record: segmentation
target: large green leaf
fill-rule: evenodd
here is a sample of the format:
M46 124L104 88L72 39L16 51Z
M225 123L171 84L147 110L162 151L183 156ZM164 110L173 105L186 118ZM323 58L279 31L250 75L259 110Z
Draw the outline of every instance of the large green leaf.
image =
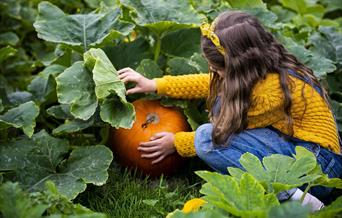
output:
M198 28L192 28L190 29L183 29L169 33L162 38L161 47L161 51L166 54L170 56L186 57L189 58L195 53L199 53L201 52L200 45L200 38L201 34Z
M292 53L302 62L310 67L314 72L317 77L321 77L327 73L332 72L336 70L336 66L334 64L332 60L326 58L319 54L313 52L307 49L303 46L298 44L290 38L286 37L283 37L282 40L288 50Z
M0 36L0 45L9 45L14 46L19 42L19 38L18 37L15 33L11 32L4 32L6 33L1 33Z
M56 6L48 2L41 2L38 8L39 14L34 24L35 29L38 33L38 37L50 42L61 43L74 46L82 47L85 52L90 47L98 46L104 42L108 42L123 35L128 35L133 28L133 25L119 20L121 14L120 9L116 9L107 13L101 13L97 14L93 13L85 14L68 15Z
M56 76L65 70L65 67L64 67L60 65L50 65L50 66L46 68L33 79L28 87L28 91L30 91L33 95L35 100L40 102L41 103L47 100L55 100L56 98L56 83L54 77L55 76Z
M280 0L280 1L284 7L289 8L297 12L302 15L307 14L313 14L314 16L321 17L323 16L325 10L323 6L318 4L315 4L316 1L297 0L296 1L288 0Z
M192 8L188 1L178 0L169 1L163 0L121 0L122 4L128 7L132 10L133 19L138 25L143 26L148 28L159 36L178 29L193 27L200 25L202 17Z
M84 54L85 64L93 73L93 79L95 83L95 93L98 100L101 100L101 110L100 114L103 121L110 123L114 127L130 128L133 124L135 118L135 114L132 103L127 102L125 95L126 91L124 83L119 79L117 72L104 52L100 49L91 49ZM115 93L115 97L112 96L109 100L109 96Z
M341 132L342 130L342 103L340 102L339 102L332 100L331 103L333 111L336 116L336 119L339 131Z
M326 10L329 12L330 11L338 10L342 8L342 2L339 0L320 0L321 3L327 6Z
M125 92L126 92L124 84L119 78L116 70L104 52L100 49L91 49L84 54L84 58L85 64L88 69L93 72L93 79L95 83L95 94L98 99L103 99L107 97L112 93L115 92L120 98L125 100Z
M172 75L195 74L193 73L207 73L209 69L208 68L208 64L204 57L197 53L195 53L189 59L181 57L175 57L170 59L167 63L168 67L167 71Z
M268 217L271 218L286 218L290 217L303 218L307 218L310 212L310 208L307 206L305 206L301 205L301 203L297 201L289 201L282 204L272 208L271 209L269 212Z
M219 208L220 208L236 216L249 217L249 216L258 217L265 217L267 212L271 207L279 205L279 203L274 193L269 194L265 194L265 190L261 184L252 176L246 173L241 176L240 180L237 179L228 175L224 175L214 172L202 171L198 171L195 173L208 182L202 186L201 193L205 195L203 199Z
M342 67L342 34L339 30L338 32L338 28L330 27L325 27L323 26L319 28L319 31L324 34L327 40L329 40L329 42L335 49L336 50L332 53L335 55L335 59L332 59L338 64L339 68Z
M264 26L274 29L278 29L279 27L279 23L276 23L276 22L278 18L276 14L271 11L266 9L267 8L259 7L254 7L252 8L242 8L241 10L248 13L253 15L257 17Z
M100 115L102 120L108 123L113 127L118 128L122 127L123 128L131 128L134 122L135 118L135 112L134 108L132 104L121 100L122 99L114 98L109 98L111 99L107 99L101 104L101 108Z
M266 8L266 4L261 0L228 0L229 4L234 8L240 9L256 7Z
M31 191L42 190L46 181L51 180L55 183L59 192L71 199L75 198L79 193L84 191L88 182L97 185L103 185L106 181L108 177L107 170L113 158L112 153L108 148L102 145L90 146L82 146L74 148L69 155L69 151L70 147L68 141L52 137L43 130L33 136L33 140L24 139L6 144L1 147L0 170L11 171L15 173L15 177L11 178L20 182L22 186Z
M75 62L72 66L68 68L56 78L57 86L57 93L58 101L62 104L71 104L71 112L75 117L83 120L87 120L94 114L98 104L94 90L95 86L94 82L92 78L92 73L87 70L83 65L83 62L79 61L80 62Z
M34 102L30 101L20 105L17 107L11 109L4 114L0 116L0 129L5 129L9 127L21 128L26 135L30 137L33 135L34 129L36 125L35 119L38 117L39 113L39 108Z
M123 42L121 43L116 46L108 46L103 49L112 63L116 69L120 69L126 67L136 68L139 64L141 60L145 59L149 59L153 58L153 54L150 50L150 46L147 40L146 40L142 38L139 38L129 43Z
M26 91L17 91L10 93L7 95L8 103L12 104L10 105L13 106L19 106L19 105L27 102L33 100L33 97L31 93Z
M264 157L262 163L260 161L257 157L249 153L246 153L241 156L240 161L241 164L247 172L254 176L259 181L263 184L268 192L275 192L276 194L282 191L297 187L307 183L312 182L321 177L321 175L314 174L310 174L317 166L316 158L313 153L309 151L302 147L298 146L296 149L297 154L296 159L294 158L278 154L274 154L270 156ZM235 168L228 168L229 172L236 177L243 175L243 171Z
M170 75L178 75L191 74L198 73L198 70L191 64L189 59L181 57L176 57L169 59L169 61L167 63L168 66L167 71Z
M140 63L140 64L136 69L136 71L145 76L145 77L150 79L162 77L163 76L163 72L160 68L158 64L154 61L150 59L143 59Z
M71 113L70 112L70 105L64 104L59 104L61 105L56 105L49 108L46 111L49 115L54 117L58 119L64 119L62 120L72 119L73 117Z
M310 174L314 174L319 176L316 180L310 183L310 186L319 186L317 185L328 187L340 189L342 189L342 179L340 178L329 178L327 174L324 174L320 166L320 165L317 164L316 168L312 171L311 170Z
M319 33L317 32L315 33L314 33L309 37L309 41L313 46L309 49L312 51L318 53L331 60L336 60L336 48L324 37Z
M279 5L275 5L270 7L271 11L276 14L280 22L286 23L286 25L289 25L291 20L296 14L296 13L291 10L289 10Z
M30 44L28 49L32 51L32 55L35 59L39 60L39 64L41 64L45 66L49 66L52 64L58 64L66 66L70 66L72 64L65 64L61 63L64 62L66 58L71 52L70 53L71 48L65 45L61 44L56 45L55 43L50 42L46 41L42 42L41 40L38 40L31 43ZM70 59L69 62L71 61Z
M71 133L77 132L87 128L93 125L94 125L94 118L92 117L87 120L86 121L78 119L67 120L66 119L64 124L62 124L55 129L54 129L52 133L55 135Z

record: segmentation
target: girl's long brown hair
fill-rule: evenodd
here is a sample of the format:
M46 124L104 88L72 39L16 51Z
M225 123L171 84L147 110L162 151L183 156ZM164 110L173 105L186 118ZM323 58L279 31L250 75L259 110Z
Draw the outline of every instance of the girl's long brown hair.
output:
M292 100L291 95L291 81L288 74L288 70L292 69L302 76L307 78L311 84L317 85L323 90L325 100L327 100L326 93L319 83L312 70L307 67L299 61L280 44L271 33L266 30L255 17L246 13L237 11L232 12L228 11L219 15L215 22L215 32L226 52L224 56L220 53L210 39L202 35L201 42L202 50L209 63L216 68L224 71L224 75L220 76L216 73L212 73L210 88L210 95L208 98L208 104L210 111L209 115L213 125L213 131L212 136L215 144L222 144L232 136L232 134L241 132L248 127L247 114L248 110L251 105L250 97L252 89L258 81L263 80L267 73L278 73L280 76L280 83L284 98L284 111L288 125L289 135L293 134L291 111ZM218 96L220 96L221 103L221 107L218 114L214 115L212 109Z

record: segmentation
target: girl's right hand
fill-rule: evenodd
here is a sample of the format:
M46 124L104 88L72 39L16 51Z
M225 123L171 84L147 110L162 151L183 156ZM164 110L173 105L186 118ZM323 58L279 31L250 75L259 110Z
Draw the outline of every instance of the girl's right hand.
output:
M147 78L135 71L130 68L124 68L118 71L119 77L119 79L123 81L124 83L133 82L136 84L135 87L132 88L126 91L127 96L129 94L140 93L155 92L156 90L156 82L153 80Z

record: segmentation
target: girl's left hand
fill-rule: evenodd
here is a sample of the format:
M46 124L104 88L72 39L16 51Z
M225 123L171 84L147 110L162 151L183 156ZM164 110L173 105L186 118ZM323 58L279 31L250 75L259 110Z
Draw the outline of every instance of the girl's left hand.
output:
M146 158L155 159L150 163L155 164L160 162L169 155L177 151L174 145L174 133L168 132L161 132L156 134L150 138L150 141L146 142L141 142L138 148L138 150L142 153L141 158Z

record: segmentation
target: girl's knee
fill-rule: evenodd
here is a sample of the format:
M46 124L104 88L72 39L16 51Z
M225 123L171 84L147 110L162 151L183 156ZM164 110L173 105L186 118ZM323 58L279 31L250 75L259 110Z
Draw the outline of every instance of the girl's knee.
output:
M210 149L212 138L211 136L212 132L212 124L208 123L207 123L198 127L195 133L195 148L197 156L198 156L201 158L207 154Z

